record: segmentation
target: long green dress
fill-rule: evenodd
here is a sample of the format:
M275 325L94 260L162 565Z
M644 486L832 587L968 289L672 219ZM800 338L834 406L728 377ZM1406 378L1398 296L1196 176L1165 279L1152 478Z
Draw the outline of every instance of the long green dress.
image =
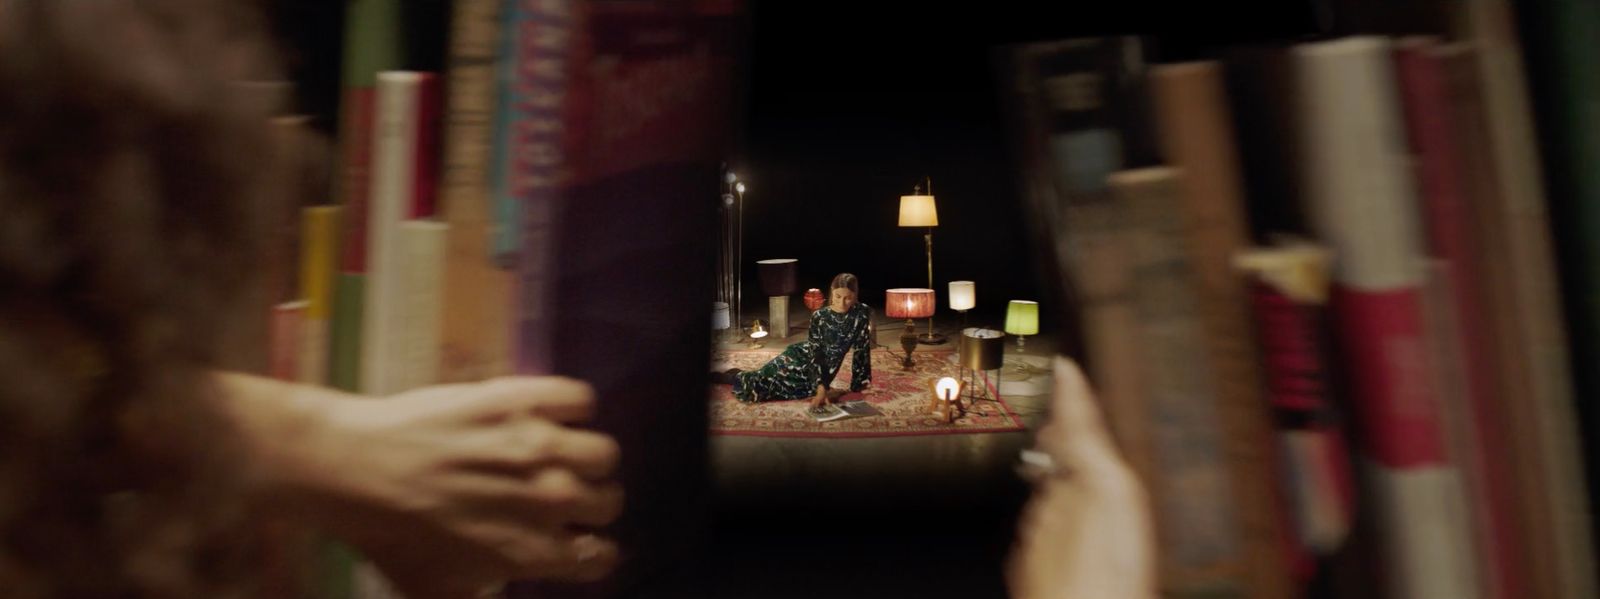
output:
M812 313L807 340L792 345L759 369L736 374L733 387L735 397L741 402L753 402L808 398L814 396L818 386L830 385L837 375L847 351L854 351L850 389L855 392L864 389L871 379L870 336L871 308L859 303L843 314L839 313L826 306Z

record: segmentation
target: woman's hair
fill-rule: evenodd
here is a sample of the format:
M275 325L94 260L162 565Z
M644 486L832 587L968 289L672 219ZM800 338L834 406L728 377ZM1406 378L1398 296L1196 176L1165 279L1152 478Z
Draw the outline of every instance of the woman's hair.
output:
M840 273L833 278L829 287L830 292L834 289L844 288L849 290L853 293L859 295L858 282L858 278L854 275L850 273Z
M268 148L264 115L247 109L234 82L270 73L270 51L245 3L198 0L0 0L0 370L0 588L7 597L229 597L245 594L244 572L259 547L247 526L236 438L213 406L208 373L221 359L220 333L226 329L258 265L269 193L260 148Z

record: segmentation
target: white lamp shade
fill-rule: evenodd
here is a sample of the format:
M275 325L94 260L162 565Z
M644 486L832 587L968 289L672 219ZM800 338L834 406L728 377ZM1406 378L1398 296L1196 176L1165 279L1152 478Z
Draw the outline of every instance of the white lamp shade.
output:
M939 399L943 401L949 401L954 400L959 393L960 388L956 379L949 377L943 377L937 381L935 388Z
M957 311L972 310L975 306L975 281L950 281L949 286L949 296L950 309Z
M727 302L713 302L712 327L713 330L723 330L728 329L731 325L729 306Z
M901 196L898 226L903 227L933 227L938 225L937 214L934 195L908 195Z

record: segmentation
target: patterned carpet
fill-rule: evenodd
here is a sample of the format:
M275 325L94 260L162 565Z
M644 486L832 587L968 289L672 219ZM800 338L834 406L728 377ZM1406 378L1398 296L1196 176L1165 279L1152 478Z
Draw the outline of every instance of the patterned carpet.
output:
M914 365L911 370L904 369L899 356L883 349L872 350L874 393L846 393L839 401L866 400L882 414L819 423L807 413L808 399L748 404L737 402L729 385L712 385L710 429L713 434L759 436L814 437L868 437L1007 432L1026 429L1004 401L979 401L967 415L950 425L927 414L929 381L945 376L959 377L959 368L950 360L950 349L919 349L913 354ZM779 349L723 350L713 353L713 366L718 369L735 367L747 370L756 369L780 353ZM847 357L833 384L834 389L848 389L851 373L851 359Z

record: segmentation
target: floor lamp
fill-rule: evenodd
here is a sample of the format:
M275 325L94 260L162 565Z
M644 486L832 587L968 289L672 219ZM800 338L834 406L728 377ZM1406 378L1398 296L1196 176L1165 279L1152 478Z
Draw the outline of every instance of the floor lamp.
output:
M931 179L929 179L929 195L921 195L921 185L914 186L914 194L900 197L898 227L926 227L924 236L927 261L928 289L933 289L932 236L933 228L938 225L937 213L935 199L931 192ZM924 344L940 344L946 342L944 336L934 332L932 324L932 315L930 312L926 332L917 337L917 341Z
M740 330L743 326L741 305L742 301L742 279L740 270L742 262L742 216L743 198L746 187L731 170L725 170L723 177L724 186L720 203L722 220L720 224L717 299L713 310L726 310L731 313L724 316L714 315L714 319L727 319L731 325L726 340L730 342L737 342L741 336Z

